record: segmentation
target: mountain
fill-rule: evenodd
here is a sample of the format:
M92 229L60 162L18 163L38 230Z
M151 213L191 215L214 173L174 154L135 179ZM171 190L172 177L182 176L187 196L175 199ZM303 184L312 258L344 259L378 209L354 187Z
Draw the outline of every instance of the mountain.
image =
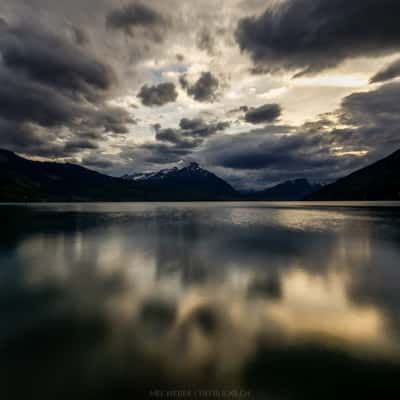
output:
M173 201L216 200L234 200L237 196L237 192L224 180L192 163L187 168L166 170L151 174L145 174L140 178L136 175L131 177L117 178L108 176L77 165L67 163L45 162L34 161L23 158L9 151L0 149L0 202L15 202L58 201L62 202L77 201Z
M206 200L210 199L219 200L233 200L237 198L238 194L233 187L225 181L214 174L202 168L196 163L192 161L187 167L179 168L164 169L157 172L127 175L123 176L123 179L141 184L143 188L147 188L151 190L155 189L164 192L169 198L173 199L177 197L182 196L188 199Z
M294 180L290 180L279 184L273 187L264 190L249 194L246 197L247 199L255 201L297 201L302 200L313 193L321 189L322 186L318 184L310 184L307 179L296 179Z
M308 197L307 200L314 201L333 201L390 200L400 200L400 150L397 151L385 158L371 165L356 171L349 175L329 185L324 186L322 189Z
M130 180L138 182L140 181L143 182L150 180L155 181L163 179L169 175L171 175L179 169L176 167L173 168L169 169L164 169L154 172L135 173L123 175L122 179Z
M0 149L0 201L5 202L44 201L102 201L135 200L143 197L143 192L133 185L129 185L121 179L108 176L73 164L63 163L31 161L18 156L12 152Z

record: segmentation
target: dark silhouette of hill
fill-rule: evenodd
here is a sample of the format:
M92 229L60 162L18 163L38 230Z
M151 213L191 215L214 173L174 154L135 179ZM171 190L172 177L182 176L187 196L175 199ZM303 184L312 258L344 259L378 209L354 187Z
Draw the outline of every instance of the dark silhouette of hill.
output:
M279 184L273 187L257 192L251 194L246 197L250 200L257 201L298 201L302 200L306 197L319 190L322 186L319 184L310 184L307 179L296 179L294 180L290 180Z
M356 171L349 175L331 184L325 186L315 193L307 197L307 200L314 201L382 201L400 200L400 150L397 151L385 158L378 161L371 165Z

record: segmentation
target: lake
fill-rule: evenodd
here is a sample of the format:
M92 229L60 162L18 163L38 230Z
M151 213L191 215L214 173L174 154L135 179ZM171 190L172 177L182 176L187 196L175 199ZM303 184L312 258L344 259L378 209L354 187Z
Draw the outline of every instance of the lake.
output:
M110 204L33 204L0 206L0 399L103 399L187 398L298 399L389 398L388 392L397 388L400 371L400 205L396 203L114 203Z

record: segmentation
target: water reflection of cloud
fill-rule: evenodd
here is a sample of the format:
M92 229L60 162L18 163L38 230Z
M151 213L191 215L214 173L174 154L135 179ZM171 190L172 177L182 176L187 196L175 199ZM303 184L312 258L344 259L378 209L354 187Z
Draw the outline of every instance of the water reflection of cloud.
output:
M47 219L44 228L38 221L32 222L29 233L18 234L8 251L1 252L2 259L14 266L12 274L6 276L3 269L0 276L7 279L7 289L0 298L0 309L13 308L7 314L14 331L4 331L0 339L8 344L7 357L14 357L20 351L32 359L32 367L41 363L34 342L46 350L50 358L60 359L64 351L57 344L67 342L83 376L101 376L111 369L117 375L103 385L129 382L128 391L158 382L174 385L246 385L248 378L244 371L253 371L254 364L275 369L261 357L294 357L293 364L307 359L304 343L312 343L309 353L324 362L339 353L340 363L332 369L354 364L353 357L358 358L358 367L372 371L368 360L379 359L381 363L400 361L399 338L388 327L388 322L396 324L400 299L397 293L399 250L391 225L385 229L380 220L370 220L367 213L340 212L315 214L316 221L301 221L308 218L309 213L290 211L269 212L263 207L254 209L190 207L166 209L141 207L122 213L97 216L76 215L64 231L62 224L66 217L56 216L53 222ZM230 215L239 220L242 212L241 223L229 223ZM43 339L50 333L54 339L48 345ZM64 329L70 336L65 338L57 329ZM135 369L134 365L141 365L141 373Z

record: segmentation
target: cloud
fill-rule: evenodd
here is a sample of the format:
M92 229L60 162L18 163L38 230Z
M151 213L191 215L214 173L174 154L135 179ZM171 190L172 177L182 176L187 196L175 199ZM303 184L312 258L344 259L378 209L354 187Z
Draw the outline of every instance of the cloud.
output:
M362 0L298 0L274 2L263 14L251 17L242 18L239 22L235 34L236 40L241 50L247 52L251 57L258 69L264 72L271 72L281 69L300 70L300 74L315 73L324 69L334 67L347 58L370 56L377 56L394 53L400 49L400 26L395 16L400 14L400 3L396 0Z
M7 27L7 23L5 19L1 17L0 18L0 29L5 29Z
M107 104L108 97L116 82L116 77L112 68L72 41L45 30L40 26L32 24L25 26L8 24L0 29L0 126L1 146L30 155L48 155L52 157L61 157L85 150L96 149L99 141L105 133L115 134L128 132L126 125L135 122L123 108L112 107Z
M151 86L144 85L140 90L137 97L141 99L142 104L150 107L157 106L161 106L170 102L175 102L178 96L174 83L170 82L166 82L157 85Z
M73 140L67 143L66 143L64 148L67 154L68 153L74 153L78 151L89 149L96 149L98 148L98 144L92 141L84 139L76 139L78 140Z
M175 146L175 149L179 148L184 149L188 149L196 147L201 143L201 140L197 140L189 137L185 137L180 130L168 128L166 129L161 129L157 131L155 137L158 142L168 143Z
M128 125L135 125L137 122L126 109L119 107L105 106L93 114L86 122L88 127L92 126L93 128L98 127L102 127L104 130L104 132L109 132L117 134L126 134L129 132Z
M109 160L104 158L92 157L88 157L83 159L82 160L82 164L90 168L107 169L112 167L113 165L112 161Z
M197 155L201 163L215 168L219 168L218 173L239 187L261 188L290 179L299 178L306 178L316 181L329 181L344 175L368 161L351 154L339 156L333 151L334 143L334 135L327 129L313 129L305 125L300 129L291 133L292 128L288 127L288 133L284 134L280 133L272 134L270 127L265 131L261 129L232 135L220 135L209 140Z
M230 123L227 121L211 122L207 122L200 118L189 119L184 117L180 122L180 127L182 131L185 136L206 138L213 135L219 131L222 131L229 127Z
M340 106L335 112L297 127L293 126L270 125L264 128L231 135L223 134L209 140L196 156L206 164L221 168L220 174L226 177L233 176L237 186L263 186L298 177L304 177L317 181L328 181L336 179L388 155L399 147L398 130L400 123L400 106L397 100L400 95L400 82L393 82L381 86L373 91L354 93L344 98Z
M71 27L71 33L76 44L80 46L83 46L89 43L90 41L89 37L86 31L83 29L79 27Z
M65 123L70 124L75 116L81 116L82 109L75 105L72 99L65 97L50 87L43 86L39 84L0 67L0 117L16 122L33 122L48 127L58 125Z
M390 152L399 147L398 128L400 125L400 105L398 101L400 94L400 82L392 82L381 86L375 90L368 92L353 93L344 99L338 114L341 123L352 126L344 134L338 135L337 140L344 146L353 146L357 148L372 152L378 156L382 156Z
M207 122L200 118L188 119L187 117L180 120L179 128L171 129L173 128L162 129L159 125L155 126L156 134L156 140L166 142L174 143L175 145L179 145L186 148L199 146L206 138L214 135L218 132L222 131L229 127L230 123L226 121L214 122Z
M141 151L145 151L139 156L146 162L151 162L157 164L163 164L177 162L183 159L194 152L197 148L203 144L205 140L228 128L230 124L226 121L214 121L208 122L200 118L188 119L190 118L182 118L177 128L163 128L158 124L154 125L156 143L145 143L135 150L135 154Z
M382 70L378 71L378 73L371 78L370 82L373 83L383 82L394 79L398 77L400 77L400 59L398 59L382 69Z
M175 163L181 160L186 156L191 153L191 149L184 146L182 147L178 145L176 146L171 145L163 143L145 143L140 148L134 149L133 154L141 158L146 162L156 164L166 164Z
M276 120L280 117L281 113L281 108L279 104L266 104L259 107L247 110L244 117L246 122L254 124L268 123L272 122Z
M202 72L200 77L194 84L190 84L187 79L186 75L180 76L180 81L182 88L186 90L187 94L192 97L197 101L202 102L214 102L217 98L217 93L219 86L219 82L217 78L210 72Z
M90 99L101 91L109 89L113 83L115 78L110 67L81 49L61 38L30 26L31 27L11 27L2 31L0 39L0 45L3 64L9 69L23 73L31 79L59 91L65 91L67 95L83 96Z
M215 41L213 36L209 30L205 28L202 29L202 30L197 33L196 42L197 46L200 50L205 51L210 55L214 55L215 49Z
M122 31L126 34L133 37L138 33L138 29L142 29L146 35L147 32L155 41L160 42L163 40L163 33L168 25L168 21L164 16L154 9L143 3L136 2L127 5L123 7L112 10L106 17L106 23L109 28Z

